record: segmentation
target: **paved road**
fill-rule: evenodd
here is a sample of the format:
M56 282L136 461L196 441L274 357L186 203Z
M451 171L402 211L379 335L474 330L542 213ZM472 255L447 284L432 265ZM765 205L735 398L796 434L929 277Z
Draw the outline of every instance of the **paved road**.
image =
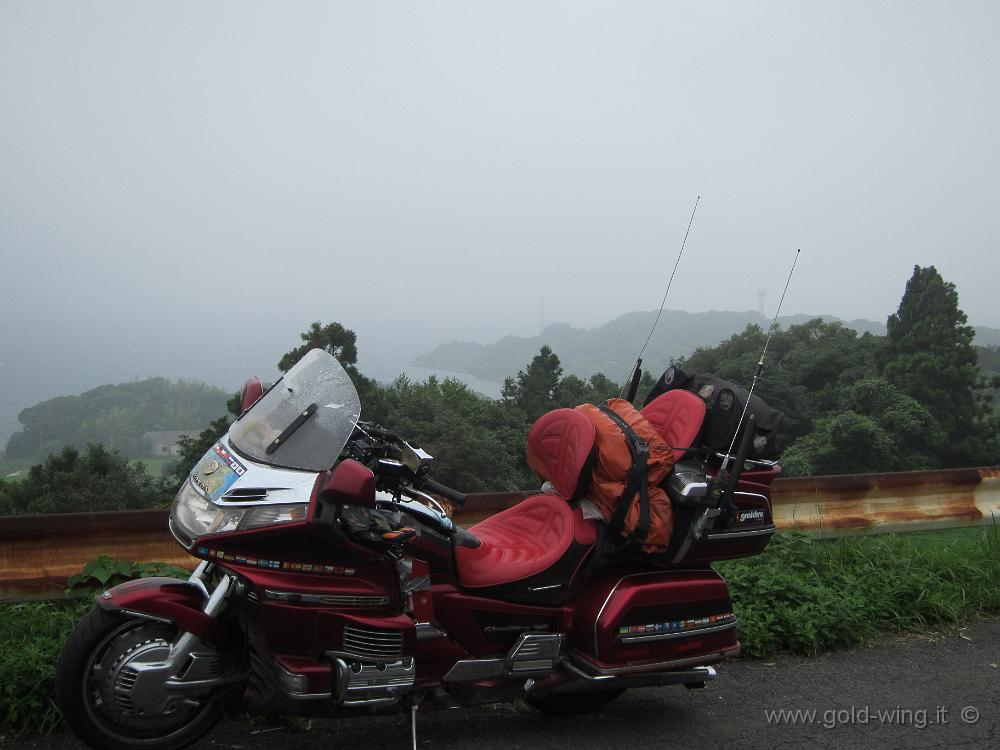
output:
M810 747L858 750L866 748L1000 748L1000 620L990 620L938 637L908 637L881 644L876 648L837 653L814 659L782 658L773 662L739 661L722 666L716 684L696 692L677 687L637 690L626 694L596 715L557 720L539 714L520 703L420 715L419 736L420 748L473 748L480 750L623 748L710 750L733 747L762 748ZM409 747L408 725L402 716L316 722L306 734L228 721L195 747L199 750L298 750L302 748L401 749ZM75 750L82 746L64 737L3 745L14 750ZM816 711L807 724L769 721L767 711Z

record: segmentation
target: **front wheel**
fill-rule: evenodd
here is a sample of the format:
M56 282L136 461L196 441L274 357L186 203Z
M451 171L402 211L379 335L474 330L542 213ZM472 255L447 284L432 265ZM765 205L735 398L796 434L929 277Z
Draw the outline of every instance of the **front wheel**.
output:
M94 607L69 636L60 654L56 674L56 701L63 718L78 737L92 747L113 750L174 750L188 746L211 730L221 716L220 701L211 696L195 697L167 692L160 681L145 680L142 675L166 660L178 631L170 625L119 615Z

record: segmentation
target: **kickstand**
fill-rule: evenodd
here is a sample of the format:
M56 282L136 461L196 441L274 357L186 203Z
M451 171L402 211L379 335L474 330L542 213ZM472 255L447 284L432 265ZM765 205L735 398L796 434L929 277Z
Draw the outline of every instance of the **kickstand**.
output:
M413 701L410 708L411 718L411 726L412 750L417 750L417 713L418 705L417 701Z

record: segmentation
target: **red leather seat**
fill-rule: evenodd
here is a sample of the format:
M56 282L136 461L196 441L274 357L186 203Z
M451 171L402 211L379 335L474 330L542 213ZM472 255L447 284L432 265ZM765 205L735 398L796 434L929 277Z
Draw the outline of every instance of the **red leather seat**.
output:
M683 458L685 449L690 448L700 432L706 412L706 405L700 397L688 391L675 389L661 395L652 401L641 410L642 415L649 421L668 445L675 449L674 454L674 462Z
M538 474L552 483L558 495L535 495L507 510L488 518L468 529L482 542L478 548L456 546L455 555L459 582L465 587L491 587L528 579L550 568L573 549L576 555L596 543L596 529L593 521L584 519L580 508L572 508L567 501L576 497L583 488L595 439L595 428L587 418L572 409L557 409L542 416L533 425L528 437L528 461Z
M579 508L573 509L565 501L554 495L536 495L471 527L469 531L481 540L478 548L456 547L455 554L459 582L465 587L487 587L511 583L537 575L552 566L566 554L575 539L579 545L593 545L597 537L593 521L585 520Z

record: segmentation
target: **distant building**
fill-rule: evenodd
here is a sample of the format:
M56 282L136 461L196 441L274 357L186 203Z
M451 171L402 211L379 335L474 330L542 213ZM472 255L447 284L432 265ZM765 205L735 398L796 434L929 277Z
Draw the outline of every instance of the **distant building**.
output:
M150 455L156 457L175 457L179 455L179 451L178 442L181 436L186 435L193 438L197 436L201 431L200 429L190 429L186 430L162 431L150 431L144 435L150 440Z

